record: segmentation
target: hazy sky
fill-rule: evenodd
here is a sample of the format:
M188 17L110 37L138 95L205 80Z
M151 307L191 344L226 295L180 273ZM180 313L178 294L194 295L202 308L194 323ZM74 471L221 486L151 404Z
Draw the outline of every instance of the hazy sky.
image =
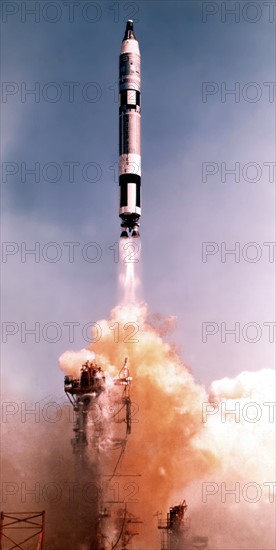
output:
M177 317L176 330L169 338L180 347L183 360L192 370L197 381L208 385L214 379L238 374L241 370L256 370L274 365L274 344L269 341L269 323L275 322L275 264L272 260L273 247L262 243L275 243L275 175L272 171L275 154L275 13L267 2L202 2L198 1L92 2L2 2L1 116L2 126L2 235L3 242L13 242L2 268L3 319L16 334L4 338L7 325L3 325L3 372L11 373L16 389L28 395L33 388L39 396L62 391L62 376L57 367L58 356L67 349L77 349L86 346L81 330L86 323L107 317L117 302L117 264L111 247L118 241L120 232L116 163L118 159L118 105L117 101L118 57L126 20L132 17L142 56L142 214L141 227L143 296L151 313ZM25 343L23 322L30 328L39 323L39 342L27 334ZM241 332L239 343L233 334L223 342L223 323ZM56 334L44 326L53 322L60 326L62 338L55 343L48 342ZM24 246L31 250L36 242L41 244L36 257L28 255L24 264ZM240 242L240 255L223 257L223 248L232 249ZM97 250L85 246L90 242L98 243L99 262L87 261ZM68 322L77 322L73 343L68 340ZM75 247L74 261L70 262L67 243L81 243ZM215 254L202 258L203 242L214 243L207 248ZM218 331L203 342L202 333L207 330ZM36 164L36 174L25 174L25 167L33 169ZM236 166L236 175L223 173ZM36 95L24 93L36 87ZM23 368L29 372L27 378L22 376ZM225 10L235 8L231 16ZM51 262L57 252L61 257ZM35 14L26 13L35 8Z

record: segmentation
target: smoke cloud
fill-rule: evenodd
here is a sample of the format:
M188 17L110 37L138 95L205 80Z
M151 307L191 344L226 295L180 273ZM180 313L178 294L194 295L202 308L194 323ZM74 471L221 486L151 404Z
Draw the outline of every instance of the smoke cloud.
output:
M209 536L213 549L244 549L261 547L262 535L257 536L255 530L256 514L266 527L266 549L273 547L273 524L272 520L273 500L275 425L274 394L275 380L273 371L266 369L253 373L245 371L234 379L226 378L212 382L209 394L203 387L198 385L166 336L175 320L171 317L163 320L150 316L147 304L135 301L135 271L133 265L125 267L121 264L122 273L120 279L126 290L120 304L111 311L110 319L98 321L101 328L101 338L87 349L94 354L99 364L113 377L127 356L133 380L131 394L133 405L133 430L119 464L119 474L135 476L134 502L124 494L129 509L143 520L140 540L141 548L158 548L159 542L154 515L157 511L167 512L168 508L186 497L195 519L192 529L196 534ZM68 351L59 359L64 372L72 372L72 360L67 364ZM239 524L241 536L237 536L235 524ZM75 363L74 375L78 374L79 364ZM222 518L217 522L215 516Z
M274 509L275 503L275 374L270 368L254 372L245 370L235 378L224 378L214 381L208 391L197 383L170 341L175 318L171 316L166 319L151 314L146 303L137 298L141 288L135 262L129 265L120 261L120 302L111 312L109 319L101 319L92 335L95 341L81 351L67 350L60 357L59 364L64 373L79 377L81 365L86 361L95 361L105 371L106 388L89 412L88 427L89 441L87 459L82 462L75 461L70 441L74 435L71 404L65 404L65 398L48 398L38 404L24 405L15 400L13 404L4 397L3 408L2 509L22 511L37 509L46 509L46 550L90 549L94 548L100 501L104 499L118 503L106 505L109 516L100 523L106 542L110 547L118 538L126 505L129 513L143 522L137 526L140 536L133 539L133 548L151 550L160 548L159 533L157 529L157 512L165 517L170 506L179 504L185 497L191 519L191 535L209 536L209 548L216 550L270 550L274 547L275 525ZM131 409L132 433L127 435L124 411L121 406L122 388L115 386L113 381L122 368L126 357L131 378ZM35 410L34 414L26 416L26 408Z

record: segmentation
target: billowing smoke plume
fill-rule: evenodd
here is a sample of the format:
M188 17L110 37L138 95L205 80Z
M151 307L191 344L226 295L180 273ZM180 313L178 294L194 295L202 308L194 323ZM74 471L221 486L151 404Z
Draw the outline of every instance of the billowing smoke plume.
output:
M101 411L95 406L91 412L89 430L91 461L84 473L76 472L70 439L74 436L72 408L63 396L58 405L56 397L46 398L44 403L20 404L20 399L11 401L4 395L2 406L2 508L6 511L46 510L46 550L88 550L97 523L99 498L103 483L107 486L106 495L119 503L116 513L127 504L129 512L144 522L137 525L140 536L133 540L133 547L145 550L160 549L156 512L163 512L163 519L169 507L186 499L192 523L191 535L209 536L209 548L216 550L270 550L274 549L275 519L275 378L273 370L264 369L254 373L246 370L233 379L227 378L213 382L209 392L197 384L166 336L174 324L173 316L166 319L151 315L146 304L135 298L140 287L136 264L120 263L121 287L119 305L112 310L109 320L100 320L94 334L95 342L86 349L64 352L59 361L64 373L79 376L81 365L86 361L96 361L106 373L107 391L98 398ZM131 398L132 433L128 435L126 445L119 444L125 436L125 419L118 400L112 382L124 364L127 356L132 379ZM106 521L105 532L109 541L117 541L119 518ZM100 442L100 465L94 462L97 451L92 443L96 436ZM105 429L101 434L99 418L105 420ZM25 410L34 410L34 414L27 414Z
M96 340L87 350L95 355L102 368L112 376L116 375L127 356L133 381L132 388L132 412L133 430L119 465L119 474L133 477L134 485L128 485L129 477L119 487L121 498L127 502L129 509L143 520L139 542L141 548L159 548L159 542L154 515L157 511L167 512L168 507L185 498L194 517L193 530L196 534L209 536L212 548L224 549L273 548L273 496L274 464L273 453L275 422L273 415L274 387L273 372L265 369L257 373L243 372L234 381L227 378L214 382L208 395L203 387L196 384L192 375L169 343L164 340L164 323L161 335L150 319L146 303L135 301L135 288L134 263L122 268L121 281L125 283L126 292L121 304L111 311L110 319L99 321L100 333L94 334ZM60 358L60 364L64 372L78 375L81 362L87 351L82 350L79 356L66 353ZM257 519L265 530L265 535L256 526ZM236 493L230 495L226 491L234 488ZM172 323L168 318L167 325Z

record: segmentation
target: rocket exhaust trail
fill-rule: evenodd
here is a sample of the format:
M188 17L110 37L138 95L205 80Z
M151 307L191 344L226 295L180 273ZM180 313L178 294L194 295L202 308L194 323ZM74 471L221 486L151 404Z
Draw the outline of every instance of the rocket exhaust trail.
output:
M127 242L125 239L121 239L119 245L119 303L126 305L136 304L140 301L141 281L140 272L141 274L141 242L137 243L137 240L128 239Z
M141 115L140 70L140 56L139 45L134 33L132 20L128 20L127 23L124 37L121 45L119 67L119 174L120 200L119 215L121 219L121 228L122 226L121 238L125 238L129 237L129 231L133 238L139 237L139 221L141 214L141 154L140 133Z

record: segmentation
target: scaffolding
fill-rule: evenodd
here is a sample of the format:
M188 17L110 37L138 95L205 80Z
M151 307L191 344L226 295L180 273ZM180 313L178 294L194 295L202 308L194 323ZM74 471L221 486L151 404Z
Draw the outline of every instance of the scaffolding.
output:
M133 525L141 524L143 522L139 518L130 513L127 509L127 507L125 504L125 508L119 510L116 520L116 523L118 534L117 542L116 540L111 546L112 550L118 549L123 550L128 550L129 545L134 537L139 535L138 531L133 529Z
M8 512L10 513L1 512L0 519L0 550L12 550L16 548L22 550L26 550L26 544L32 541L37 546L33 546L34 550L44 550L45 520L45 511L41 512ZM28 544L28 550L30 547Z
M186 537L190 527L190 522L189 518L185 516L187 509L187 505L185 499L184 501L177 506L170 507L168 514L166 519L158 518L158 527L161 531L161 550L172 550L178 547L178 543L182 543L184 537Z
M64 390L72 406L75 413L75 424L74 428L75 436L72 440L74 452L81 458L83 458L88 444L87 430L89 410L98 399L101 393L105 391L105 375L100 366L92 362L86 361L81 368L80 377L74 377L70 375L66 375L64 379ZM120 371L118 376L113 379L113 386L121 386L123 390L123 394L120 401L123 410L125 408L126 438L131 432L131 409L130 386L132 379L129 375L129 371L126 357L124 364ZM102 423L98 421L94 435L94 446L98 450L103 428Z
M130 395L130 390L132 379L129 372L127 358L125 358L124 363L117 375L106 384L106 376L101 367L94 362L87 361L81 366L79 378L67 374L64 379L64 390L73 408L75 415L74 431L75 435L71 440L76 458L77 474L79 479L84 475L88 475L92 459L96 467L99 467L107 423L113 420L115 424L123 426L119 437L109 436L109 445L110 451L119 451L113 470L107 477L108 484L115 478L123 457L131 430L131 409L132 405ZM107 526L112 516L111 505L124 504L124 501L117 502L106 499L103 488L102 487L98 499L98 521L96 527L97 550L104 550L113 548L112 543L107 535ZM119 542L114 547L125 550L129 547L129 542L137 533L127 529L127 525L136 521L128 512ZM90 414L95 406L99 409L97 419L91 419ZM109 405L108 412L102 409L106 404L107 398ZM88 453L93 446L93 453ZM113 401L111 407L110 397ZM95 549L95 541L92 548Z
M206 550L208 543L208 537L196 536L189 536L190 524L190 519L187 515L187 509L188 507L185 500L177 506L171 506L166 519L158 518L158 527L161 531L161 550ZM160 516L160 512L157 512L156 516Z

